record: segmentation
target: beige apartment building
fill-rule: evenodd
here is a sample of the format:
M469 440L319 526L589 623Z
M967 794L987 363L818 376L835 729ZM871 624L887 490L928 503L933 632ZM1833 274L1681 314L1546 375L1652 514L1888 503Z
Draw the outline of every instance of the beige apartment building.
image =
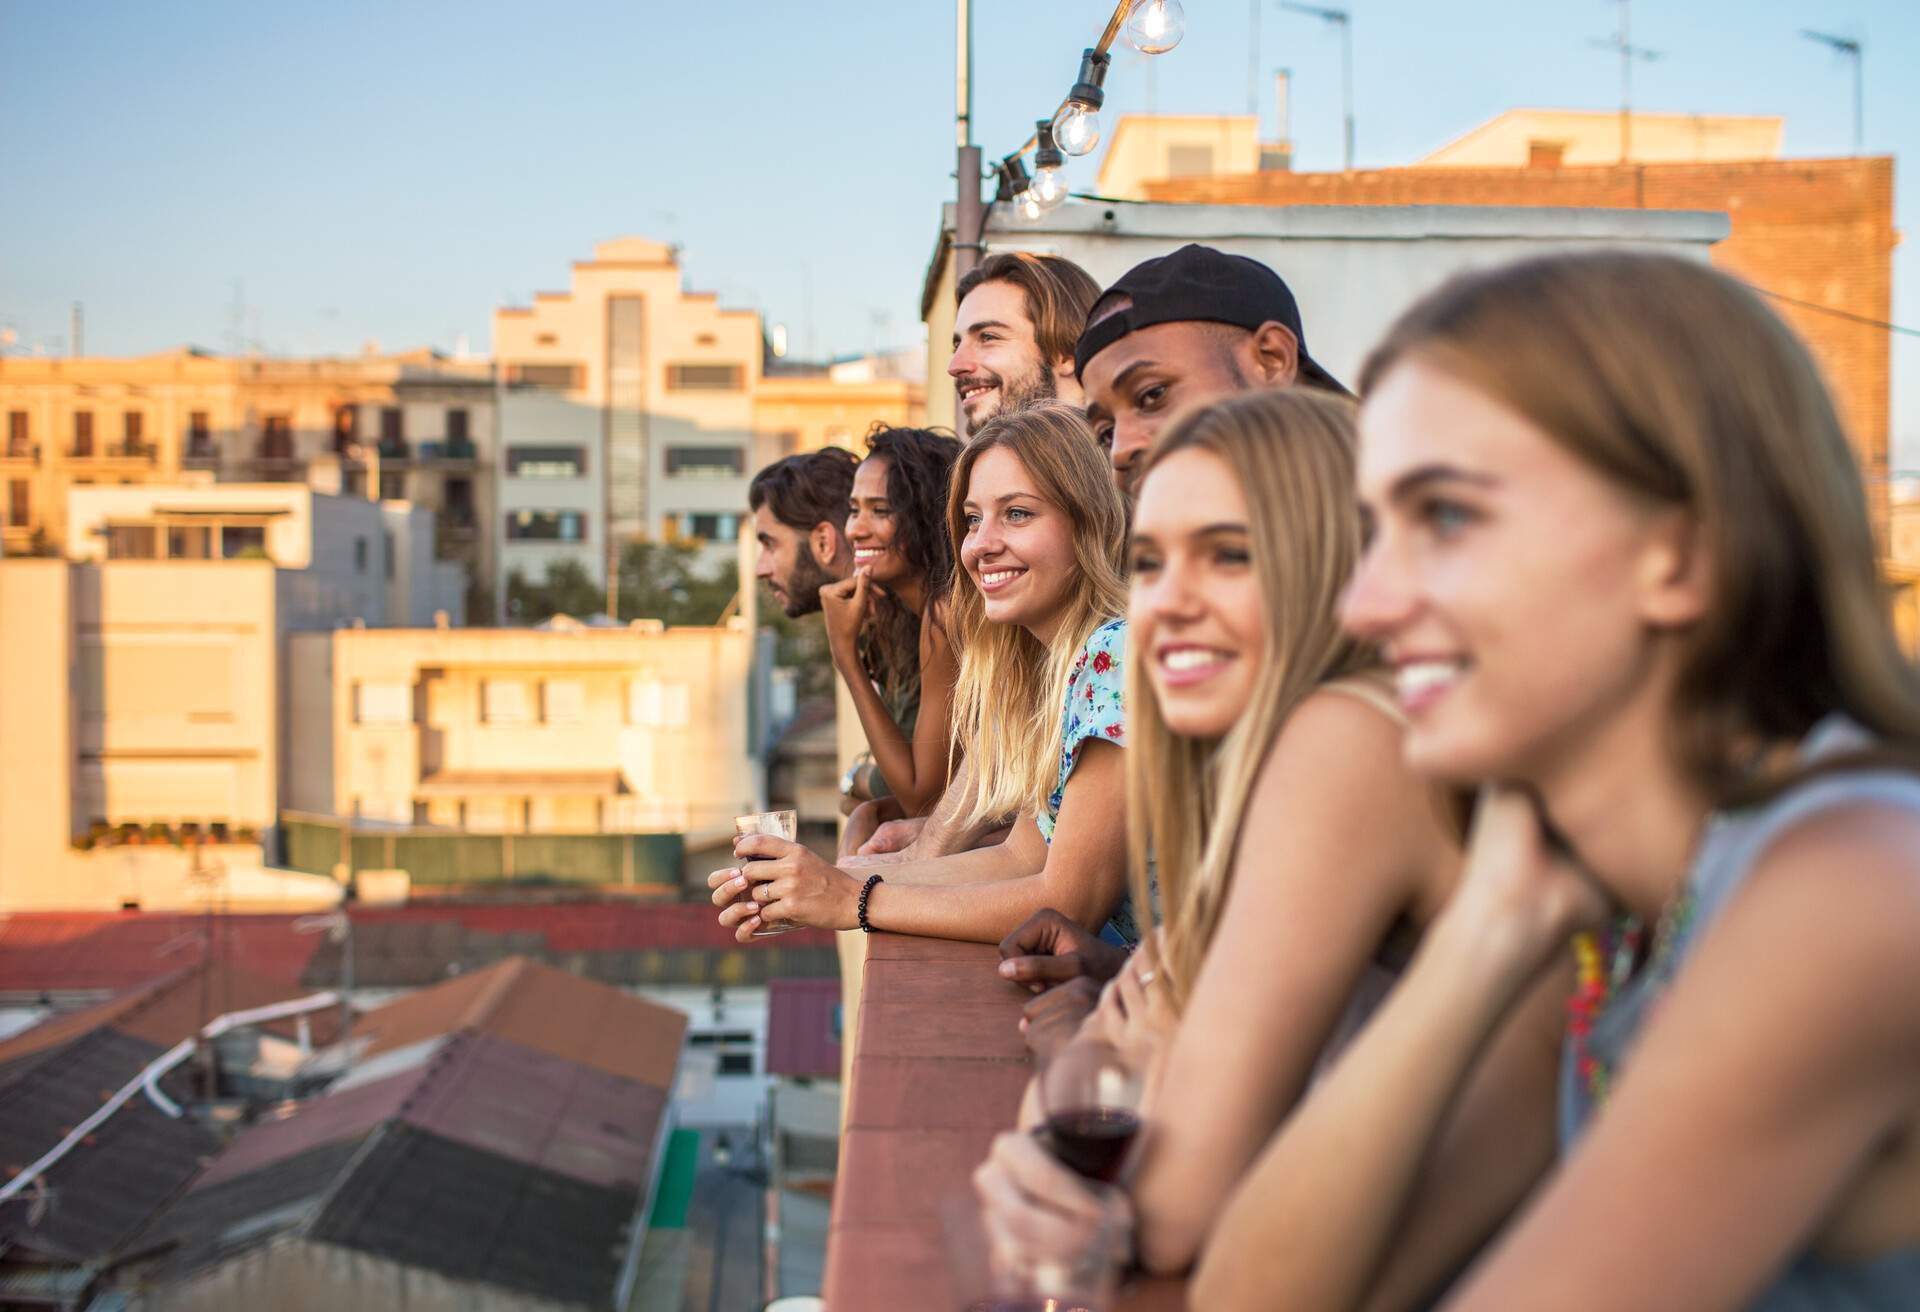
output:
M213 905L233 908L327 906L339 893L328 883L265 868L262 844L276 823L280 744L277 709L280 572L267 560L117 561L95 564L43 558L0 561L0 729L0 911Z
M754 397L754 426L760 439L751 471L786 456L833 446L864 453L864 435L875 425L920 427L926 424L925 364L916 353L907 368L891 368L889 357L868 357L826 366L770 369L762 377Z
M734 542L754 455L754 399L764 352L758 312L722 309L713 294L684 290L674 247L632 236L596 244L591 259L574 263L568 291L535 293L531 307L503 307L494 313L493 344L503 383L499 417L502 449L500 571L538 580L558 560L577 560L603 581L626 542L679 537L728 547Z
M494 384L489 362L449 360L429 352L308 360L221 357L187 349L137 358L0 359L0 548L10 555L57 552L68 539L65 512L70 487L175 484L188 477L233 482L311 483L321 490L373 500L404 500L433 512L435 555L465 564L478 598L490 604L494 540L480 529L493 513Z
M292 636L288 644L288 737L299 747L289 758L284 795L292 865L311 870L402 868L415 883L472 884L507 879L548 878L607 885L677 881L679 851L731 840L733 816L760 808L762 784L751 745L752 624L750 615L721 627L595 626L565 620L537 629L348 630Z

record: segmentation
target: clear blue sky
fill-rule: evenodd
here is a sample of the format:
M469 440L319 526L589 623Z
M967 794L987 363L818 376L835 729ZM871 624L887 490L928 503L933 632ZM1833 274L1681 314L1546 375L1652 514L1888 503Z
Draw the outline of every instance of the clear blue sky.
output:
M937 206L951 191L954 15L946 3L852 0L836 3L372 3L58 3L0 0L0 322L27 344L63 351L71 301L85 302L89 354L140 353L187 341L224 349L241 280L247 334L277 353L356 352L362 343L487 347L492 308L565 283L569 264L607 236L637 232L682 242L690 283L791 326L796 347L831 354L912 340ZM1902 157L1896 223L1916 223L1920 153L1920 5L1910 0L1641 0L1633 9L1633 39L1665 55L1635 68L1635 104L1646 109L1785 115L1788 155L1842 155L1851 149L1851 82L1844 64L1796 34L1812 26L1867 38L1867 150ZM1609 0L1354 0L1359 164L1405 164L1509 106L1616 107L1618 62L1586 42L1614 30ZM974 0L977 137L990 154L1010 149L1058 99L1105 15L1100 0ZM1247 102L1249 3L1188 0L1189 37L1148 72L1143 57L1120 53L1109 78L1109 111L1244 112ZM1339 166L1338 41L1321 23L1268 5L1262 17L1260 105L1271 129L1270 69L1292 68L1298 168ZM1920 339L1895 340L1897 463L1920 468ZM1895 319L1920 328L1920 256L1896 254ZM1092 186L1093 160L1075 166L1075 186Z

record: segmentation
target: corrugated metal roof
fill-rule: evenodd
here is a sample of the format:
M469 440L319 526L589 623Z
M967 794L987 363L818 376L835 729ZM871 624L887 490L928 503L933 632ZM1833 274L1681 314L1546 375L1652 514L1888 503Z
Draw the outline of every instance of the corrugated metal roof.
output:
M769 983L768 1043L766 1068L769 1074L799 1077L838 1077L841 1072L841 982L836 979L776 979Z
M588 978L623 984L666 983L746 985L784 976L838 976L831 932L801 929L742 952L705 902L681 904L610 899L590 902L444 903L352 910L357 987L416 987L439 982L515 955L529 955ZM125 989L164 976L201 951L193 940L207 931L206 917L163 913L18 913L0 917L0 994ZM241 915L214 917L215 956L265 979L329 989L342 981L342 948L323 935L294 933L295 915Z
M219 1145L213 1135L190 1119L166 1117L144 1097L136 1096L45 1173L44 1180L52 1198L36 1225L32 1209L21 1204L0 1208L0 1242L76 1263L103 1259L187 1182ZM102 1027L43 1057L0 1071L0 1178L11 1179L45 1153L157 1056L163 1047ZM176 1098L186 1092L177 1081L166 1086Z
M492 1036L469 1034L449 1039L423 1064L387 1078L308 1100L284 1118L251 1126L192 1183L194 1194L331 1142L363 1137L384 1122L402 1121L466 1144L594 1184L640 1190L651 1175L653 1144L669 1091L614 1076Z
M383 1130L308 1229L310 1237L465 1279L501 1285L568 1302L604 1308L611 1303L629 1223L638 1205L634 1191L589 1184L408 1127L395 1125Z
M129 988L168 974L201 953L194 940L206 932L208 922L205 916L167 913L16 913L0 916L0 991L15 992ZM293 932L293 915L229 915L214 918L215 955L262 978L297 984L321 936Z
M671 1086L687 1023L684 1014L524 958L513 958L495 967L408 996L366 1015L356 1033L371 1040L363 1055L371 1057L438 1035L470 1030L494 1035L584 1066L663 1089Z

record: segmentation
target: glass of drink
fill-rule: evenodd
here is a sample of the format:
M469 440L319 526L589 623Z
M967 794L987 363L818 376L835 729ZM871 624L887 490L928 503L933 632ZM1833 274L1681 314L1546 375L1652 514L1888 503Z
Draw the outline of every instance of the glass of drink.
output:
M996 1235L971 1190L946 1199L940 1208L950 1290L947 1305L959 1312L1108 1312L1115 1294L1127 1236L1104 1225L1068 1249Z
M790 809L744 815L735 817L736 838L751 835L767 835L793 841L797 838L797 811ZM768 923L763 919L761 928L752 933L755 938L775 936L799 926L789 923ZM751 880L752 857L742 861L741 869ZM752 891L749 885L749 898Z
M1095 1039L1076 1039L1059 1050L1040 1070L1038 1085L1039 1102L1046 1116L1043 1137L1050 1151L1059 1161L1090 1181L1111 1185L1119 1181L1127 1167L1142 1124L1141 1109L1142 1079L1128 1066L1115 1046Z

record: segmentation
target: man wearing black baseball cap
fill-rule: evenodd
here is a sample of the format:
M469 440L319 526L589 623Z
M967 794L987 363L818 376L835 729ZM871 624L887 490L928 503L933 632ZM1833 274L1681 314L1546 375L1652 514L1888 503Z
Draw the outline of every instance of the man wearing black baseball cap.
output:
M1075 351L1076 371L1086 395L1088 419L1110 454L1117 486L1130 495L1133 472L1165 418L1176 410L1258 387L1313 386L1345 394L1347 390L1308 354L1298 304L1283 279L1255 260L1192 243L1168 255L1142 262L1115 282L1094 305Z

